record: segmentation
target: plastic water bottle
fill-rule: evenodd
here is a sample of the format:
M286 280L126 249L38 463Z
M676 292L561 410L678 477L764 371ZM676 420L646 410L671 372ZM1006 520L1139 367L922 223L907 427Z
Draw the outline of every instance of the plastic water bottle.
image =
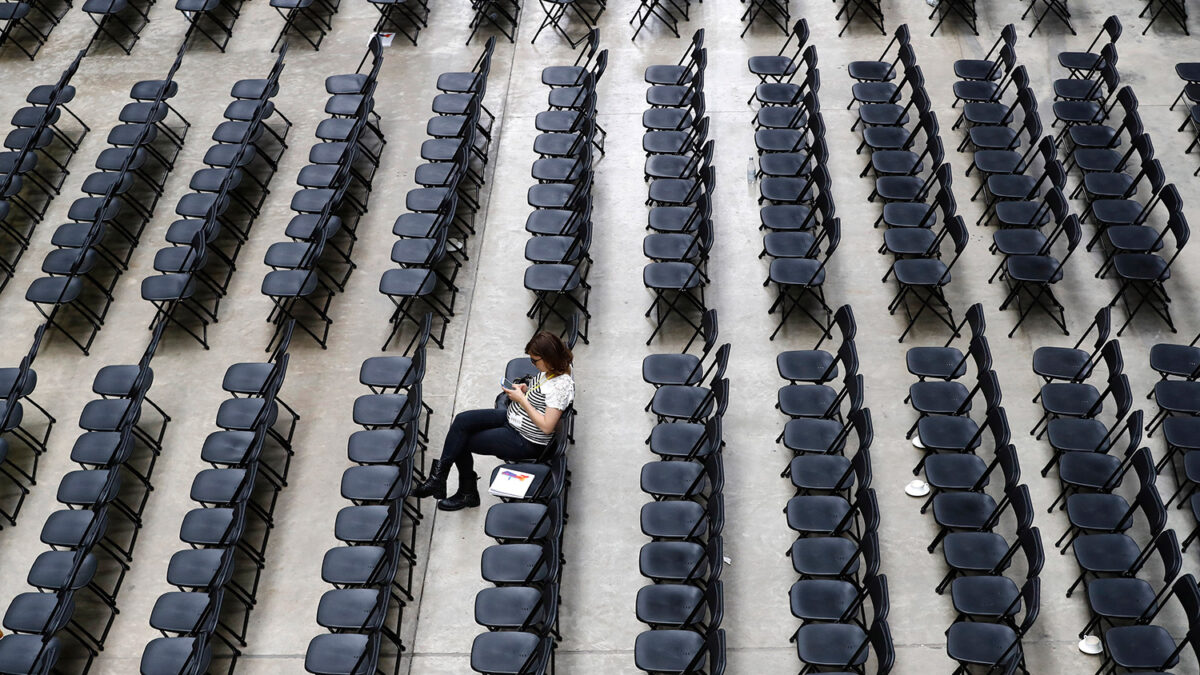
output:
M755 161L753 156L750 156L747 161L746 178L748 183L752 184L756 181L757 169Z

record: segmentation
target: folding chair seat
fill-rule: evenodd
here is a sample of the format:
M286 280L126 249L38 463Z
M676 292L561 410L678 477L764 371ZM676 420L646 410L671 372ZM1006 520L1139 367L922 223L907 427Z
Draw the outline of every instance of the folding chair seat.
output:
M842 419L841 404L846 398L857 399L857 392L862 389L862 377L857 372L857 357L853 356L846 361L846 372L843 378L843 385L841 389L822 384L804 384L786 385L778 390L777 408L790 418Z
M1029 527L1032 521L1032 507L1026 485L1016 483L1020 476L1018 471L1016 475L1007 473L1003 499L998 500L983 492L960 491L939 493L932 502L934 518L939 527L938 533L927 548L930 553L944 540L949 545L949 536L953 533L991 533L1006 509L1011 506L1018 524L1018 530ZM952 569L960 569L957 565L951 564ZM951 554L946 553L948 562Z
M687 461L671 461L649 462L643 465L640 474L640 489L651 496L657 501L668 499L685 499L707 501L720 493L724 484L723 466L720 453L713 452L708 454L703 462Z
M859 81L851 86L852 100L847 109L855 103L863 104L895 104L900 100L901 94L900 86L908 79L907 74L917 67L915 54L910 44L904 43L899 45L897 52L897 59L906 78L898 84L887 78L876 80ZM888 64L888 69L894 72L895 64ZM874 68L879 71L878 66Z
M873 650L881 670L889 673L894 663L894 654L886 614L877 607L870 627L865 629L856 623L811 623L800 628L794 635L798 657L806 668L843 668L853 672L864 668Z
M562 87L577 86L582 83L584 77L592 63L593 59L597 58L600 37L598 29L592 28L584 39L586 43L585 49L581 51L572 66L556 65L544 67L541 73L541 81L543 85L550 87Z
M690 83L685 85L657 85L649 87L645 96L647 105L657 108L685 108L695 104L704 93L704 67L698 67L697 73ZM701 63L706 63L706 50L702 54Z
M894 33L892 38L886 46L879 59L871 61L852 61L847 66L847 73L850 77L858 82L875 82L892 80L896 74L896 66L899 62L898 52L895 60L889 61L887 57L893 46L902 47L910 44L911 37L907 24L901 24Z
M1151 523L1151 536L1144 548L1135 540L1126 533L1111 533L1085 534L1076 538L1071 545L1074 556L1081 572L1067 592L1068 598L1080 584L1092 579L1107 576L1135 576L1143 563L1148 559L1147 554L1150 548L1154 547L1157 539L1163 532L1165 523Z
M1115 14L1105 20L1096 36L1085 50L1081 52L1063 51L1059 52L1057 58L1059 65L1070 72L1071 76L1086 75L1095 71L1104 66L1106 62L1102 55L1093 52L1103 37L1108 36L1108 44L1115 44L1121 36L1123 28L1119 19Z
M704 631L720 624L724 611L722 581L714 580L702 587L685 584L650 584L638 590L636 602L636 617L656 629L672 628ZM658 504L689 504L689 502L659 502Z
M835 417L796 417L788 421L776 442L781 442L795 454L839 455L844 453L845 443L851 431L856 433L860 448L869 446L873 438L873 431L869 410L862 408L862 390L856 384L847 396L850 402L845 424ZM794 467L790 463L788 467L782 474L786 476Z
M642 575L659 583L663 582L697 584L711 583L719 579L722 562L722 540L720 536L709 539L706 545L683 541L651 541L641 547L639 557L639 570Z
M957 401L962 400L958 407L948 412L937 412L920 416L910 430L918 435L912 445L923 450L924 454L914 469L917 474L934 452L969 452L977 448L985 430L991 431L994 448L1008 444L1011 434L1006 414L1000 406L1001 394L995 372L982 370L977 383L964 400L956 398L957 390L947 387L945 391L938 391L941 387L925 394L946 394L946 399L932 401L943 406L943 410L947 410ZM972 406L976 392L982 393L986 409L985 422L981 427L965 413Z
M768 81L762 82L756 86L752 99L758 102L762 106L791 106L801 102L806 94L818 91L820 87L820 75L817 65L817 53L815 47L811 45L804 50L802 61L804 65L806 74L803 80L798 84L792 81Z
M378 634L389 640L399 650L401 645L399 636L388 622L392 597L385 589L367 588L359 589L333 589L322 594L317 608L317 624L335 633L352 634Z
M1197 346L1197 338L1186 345L1180 345L1164 343L1157 343L1150 350L1149 362L1152 369L1159 374L1162 380L1172 376L1196 380L1197 371L1200 367L1200 350Z
M930 497L922 506L923 511L943 492L982 491L989 483L996 468L1000 468L1006 483L1010 482L1011 476L1020 474L1014 447L1006 442L995 446L993 459L989 464L971 451L969 440L961 451L955 452L932 454L925 458L923 466L927 481L932 489ZM989 417L987 427L993 429L993 437L997 438L1003 432L1001 426L991 420L1004 413L993 411Z
M998 671L1002 669L1012 672L1025 670L1025 654L1021 640L1033 625L1040 612L1040 579L1034 577L1022 588L1019 596L1025 615L1019 625L1015 624L1015 610L1008 623L990 623L966 620L960 620L953 623L947 632L947 654L958 663L961 669L967 669L969 665L982 666Z
M644 72L644 81L651 85L676 85L685 83L694 75L699 49L703 48L705 32L702 27L694 33L690 43L677 63L673 64L649 65Z
M1017 38L1014 24L1009 23L1002 29L999 36L982 59L957 59L953 65L955 76L961 80L996 80L1003 76L1001 68L1003 64L998 58L994 58L1003 46L1008 46L1015 49Z
M220 620L224 594L223 589L215 589L206 592L178 591L164 593L157 598L149 619L150 626L166 635L187 636L207 635L222 640L235 656L240 654L240 650L232 643L235 639L244 647L242 636L227 624Z
M927 138L933 138L939 134L939 127L934 113L930 112L922 114L919 122L911 130L904 127L892 126L869 126L864 128L862 134L862 141L857 149L858 153L865 147L873 153L880 151L907 151L912 147L920 133L925 132ZM904 168L915 167L915 161L901 164Z
M819 349L827 336L823 335L813 350L792 350L779 353L776 359L776 365L780 376L794 384L801 381L823 383L837 376L838 356ZM852 342L856 333L856 325L852 310L849 305L843 305L834 314L834 324L839 328L843 343Z
M35 279L26 292L25 299L34 304L50 325L61 332L86 354L103 324L105 309L98 313L82 301L83 285L82 279L77 276L51 276ZM55 320L59 316L58 308L71 307L87 323L87 334L82 340L76 337L67 327ZM42 305L52 308L47 310Z
M705 367L704 363L715 346L718 333L716 311L711 309L702 314L700 334L703 350L699 356L687 353L686 349L690 348L690 342L683 353L651 354L645 357L642 362L642 376L644 381L658 387L665 385L694 385L707 378L705 376L712 363Z
M499 630L531 631L538 635L557 634L559 594L557 586L551 585L544 589L521 586L492 587L483 589L475 596L474 615L476 623L494 631Z
M912 347L907 350L905 358L908 371L922 381L927 378L948 379L957 379L966 373L967 354L952 346L954 335L941 347ZM978 337L984 335L986 328L986 322L981 304L977 303L966 310L964 321L955 328L954 334L959 334L964 326L969 326L972 342Z
M640 514L640 523L643 534L656 541L690 541L701 542L720 535L724 526L723 498L718 493L704 505L690 500L675 500L653 501L643 505Z
M523 283L525 288L534 294L535 300L527 314L528 319L537 317L538 325L543 327L552 314L568 324L571 320L567 314L582 313L585 328L580 331L580 338L587 342L586 322L591 318L587 308L587 299L591 288L585 279L587 261L583 260L572 264L534 264L526 268ZM565 301L570 306L565 308L559 304Z
M635 641L634 659L636 667L647 672L674 672L683 673L700 672L723 673L725 669L725 631L713 627L704 635L691 630L651 630L640 632Z
M774 55L760 55L752 56L748 59L747 64L749 71L758 77L761 82L773 81L777 82L794 75L797 67L797 61L807 44L810 33L807 21L802 18L793 25L778 53Z
M1181 569L1183 560L1174 530L1167 530L1160 535L1155 543L1155 551L1162 562L1163 580L1160 590L1156 591L1148 580L1140 578L1118 577L1093 579L1088 585L1086 591L1091 618L1081 632L1087 634L1106 623L1111 626L1126 622L1144 625L1155 610L1167 597Z
M802 538L813 536L846 536L856 540L859 536L860 528L868 532L877 530L879 517L877 501L872 488L859 486L853 503L840 495L801 495L790 498L783 511L786 515L788 526Z
M304 662L305 671L317 675L356 675L360 673L378 672L377 666L380 656L380 633L333 633L318 635L311 639L307 647Z
M847 581L823 579L800 580L794 583L789 592L790 607L793 615L806 625L812 622L832 622L844 624L857 621L862 615L864 603L870 600L873 607L889 604L886 575L870 576L861 588Z
M727 392L723 375L728 362L730 347L728 343L718 348L713 368L713 374L708 387L684 385L667 385L656 389L648 409L659 418L660 422L668 420L674 421L679 420L696 423L705 421L711 417L715 406L724 399Z
M803 579L830 578L854 582L877 575L879 564L877 532L867 531L858 542L842 537L815 537L799 538L793 543L790 554L794 570Z
M1157 476L1148 448L1146 452L1134 451L1126 454L1126 460L1113 467L1103 467L1114 470L1106 475L1100 466L1085 467L1083 462L1067 462L1080 453L1067 453L1060 461L1061 466L1071 468L1066 477L1060 479L1064 484L1063 493L1068 494L1065 500L1069 526L1058 542L1065 547L1082 533L1103 533L1124 532L1133 526L1133 515L1139 510L1146 514L1148 522L1154 522L1153 511L1166 511L1154 483ZM1111 491L1118 487L1131 462L1135 467L1140 488L1132 504L1122 496ZM1094 453L1087 453L1091 458L1108 456Z
M998 575L1008 568L1017 551L1024 550L1029 561L1044 559L1039 528L1029 526L1029 520L1017 528L1017 536L1011 544L1000 534L988 531L953 532L946 536L943 546L943 556L949 570L935 589L941 595L951 583L958 583L961 578L970 573Z
M691 118L683 118L671 128L648 131L643 134L642 141L643 151L649 155L662 154L672 155L688 153L699 149L708 138L709 122L707 116L702 116L693 124ZM644 118L651 113L667 112L675 109L647 109L643 114Z
M1055 380L1075 382L1081 382L1089 377L1099 356L1101 347L1107 342L1111 326L1111 308L1104 306L1097 313L1094 320L1073 347L1060 347L1046 346L1037 348L1034 352L1032 362L1032 370L1046 382ZM1096 333L1092 351L1081 349L1084 342L1094 329ZM1150 355L1153 360L1153 348Z
M705 125L703 129L706 137L707 131L706 101L702 91L687 106L677 107L654 107L645 109L642 114L642 125L648 131L643 137L643 147L649 152L648 146L656 145L655 140L671 141L672 145L677 143L686 148L698 147L697 139L700 131L699 125ZM666 134L660 132L672 132Z

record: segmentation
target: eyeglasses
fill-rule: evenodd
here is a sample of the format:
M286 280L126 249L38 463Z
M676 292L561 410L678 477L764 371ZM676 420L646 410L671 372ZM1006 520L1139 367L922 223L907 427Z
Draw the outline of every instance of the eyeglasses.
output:
M541 356L529 355L530 361L536 363L542 361L542 360Z

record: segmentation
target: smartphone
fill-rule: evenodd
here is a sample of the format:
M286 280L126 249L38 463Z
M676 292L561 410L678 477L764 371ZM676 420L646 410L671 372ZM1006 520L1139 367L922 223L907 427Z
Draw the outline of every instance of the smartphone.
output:
M507 378L502 378L502 388L511 390L516 388L515 384Z

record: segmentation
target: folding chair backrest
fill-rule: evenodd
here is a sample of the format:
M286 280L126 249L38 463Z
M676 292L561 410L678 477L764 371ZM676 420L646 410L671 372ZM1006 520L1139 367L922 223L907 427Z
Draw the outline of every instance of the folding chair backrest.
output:
M955 215L947 225L949 236L954 243L955 253L961 253L966 246L969 240L969 235L964 222L961 216Z
M853 340L856 336L857 327L852 308L848 303L838 308L834 314L834 323L839 329L843 340Z
M967 324L969 325L972 338L985 335L986 329L986 320L983 309L982 303L976 303L969 307L965 314Z
M1122 35L1123 28L1119 18L1115 15L1110 15L1104 22L1100 31L1089 46L1087 51L1091 51L1099 41L1102 38L1107 34L1109 39L1109 43L1116 43Z
M1200 588L1192 574L1186 574L1174 583L1174 593L1183 608L1183 613L1192 629L1189 633L1188 640L1192 637L1191 633L1196 630L1197 623L1200 619Z
M1119 341L1115 339L1106 343L1101 350L1101 357L1104 361L1111 377L1123 372L1123 367L1124 363Z
M1027 563L1027 578L1038 577L1044 566L1045 556L1039 529L1033 527L1023 529L1018 532L1018 541Z
M585 48L577 57L574 63L575 66L580 66L586 69L595 55L599 45L599 28L592 28L589 32L585 39Z
M881 621L872 625L867 636L876 660L876 675L889 675L895 663L895 648L889 625L886 621Z
M1183 562L1183 557L1174 529L1163 531L1155 541L1155 548L1160 558L1164 573L1164 584L1170 584L1176 577L1181 570Z
M992 437L994 451L998 454L1002 452L1010 452L1007 448L1011 440L1011 430L1005 409L1001 406L997 405L988 408L985 424ZM1015 453L1015 447L1010 451Z
M846 417L846 421L854 430L854 434L858 441L858 448L859 452L870 448L871 444L875 442L875 426L871 424L871 408L858 408L858 410L852 410Z

